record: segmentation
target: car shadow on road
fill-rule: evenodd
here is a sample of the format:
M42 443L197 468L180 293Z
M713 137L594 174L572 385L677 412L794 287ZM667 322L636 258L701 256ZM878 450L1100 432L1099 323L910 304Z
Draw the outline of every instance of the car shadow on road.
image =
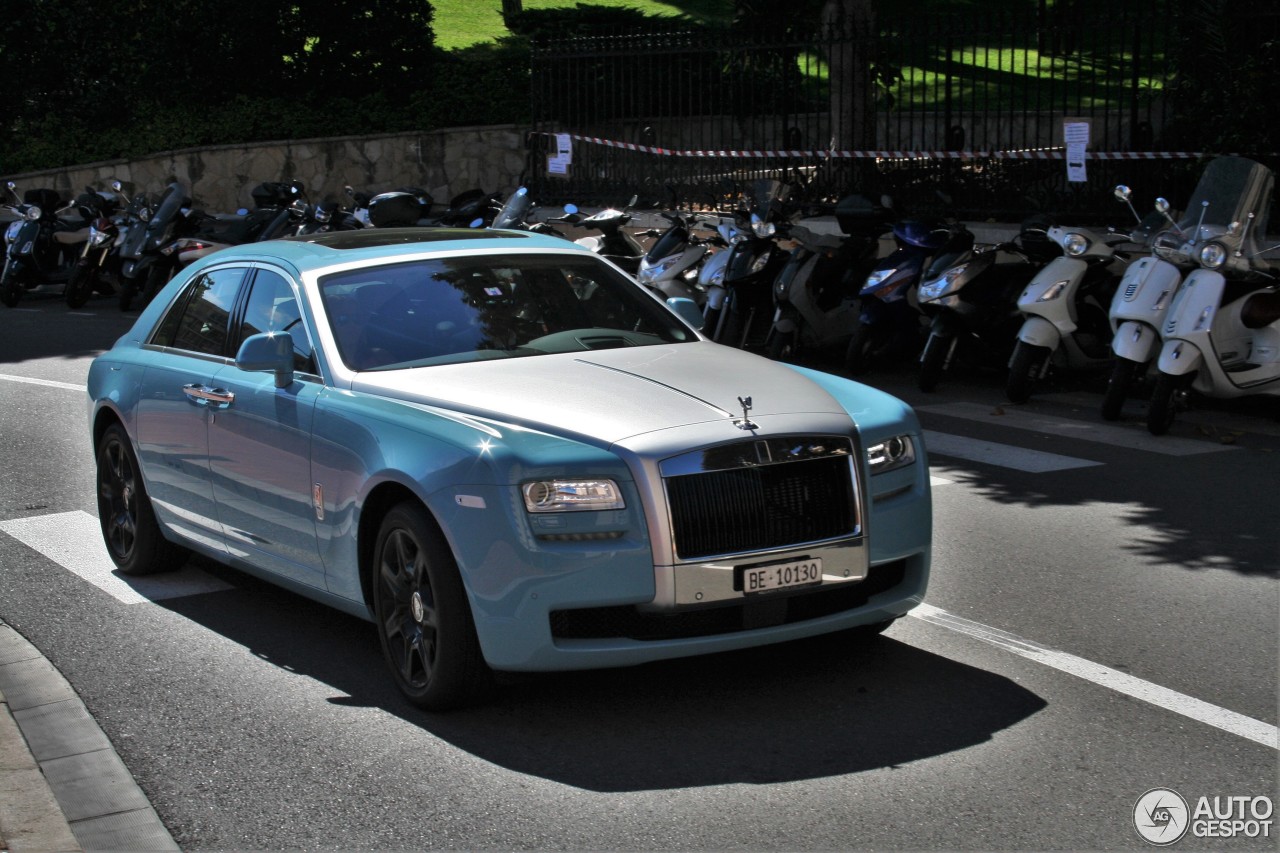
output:
M730 784L765 784L836 776L896 766L982 744L1046 707L1046 701L1006 678L906 645L889 634L868 640L837 634L756 649L608 670L508 677L489 704L447 714L424 713L403 700L385 670L374 626L233 571L199 561L200 568L234 583L236 590L155 602L248 649L256 657L329 686L335 692L328 702L358 711L379 707L494 765L582 789L603 792L673 789Z

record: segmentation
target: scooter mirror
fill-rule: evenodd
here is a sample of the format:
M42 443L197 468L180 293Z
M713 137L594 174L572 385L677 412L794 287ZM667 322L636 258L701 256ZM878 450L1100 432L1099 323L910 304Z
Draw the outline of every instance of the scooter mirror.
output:
M11 191L16 190L16 183L12 181L8 181L6 185Z
M1156 199L1155 206L1158 211L1164 215L1168 215L1171 208L1171 206L1167 199L1160 197Z
M885 208L891 210L893 207L893 200L891 196L885 194L881 196L880 205Z
M1114 197L1119 201L1129 203L1132 194L1130 188L1125 185L1117 185L1114 190Z
M638 194L632 196L628 202L627 207L633 207L637 204L638 200Z
M114 192L121 192L123 188L122 182L115 180L110 185Z
M575 214L579 212L579 208L573 203L569 203L564 206L564 210L565 214Z
M484 223L483 218L476 218L471 222L469 227L474 228L479 228L483 227Z

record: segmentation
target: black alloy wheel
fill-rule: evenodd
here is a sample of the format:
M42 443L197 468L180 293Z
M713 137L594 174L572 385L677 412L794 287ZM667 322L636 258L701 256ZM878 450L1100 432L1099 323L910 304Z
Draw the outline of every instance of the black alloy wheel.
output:
M147 495L140 470L127 435L119 423L108 427L98 445L97 460L97 498L100 526L109 555L121 572L131 575L144 575L178 568L186 559L186 550L164 538Z
M404 502L391 510L382 523L374 549L373 580L374 611L384 657L399 689L411 703L428 710L444 711L475 703L489 693L494 682L480 649L469 604L457 566L442 533L420 505Z

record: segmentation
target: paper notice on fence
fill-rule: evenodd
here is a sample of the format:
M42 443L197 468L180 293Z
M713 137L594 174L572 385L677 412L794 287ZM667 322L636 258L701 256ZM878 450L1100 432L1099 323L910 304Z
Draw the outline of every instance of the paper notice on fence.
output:
M1063 126L1066 153L1067 175L1068 182L1087 182L1086 165L1086 152L1089 144L1090 134L1090 126L1088 122L1066 121Z
M549 175L556 176L567 176L569 169L569 162L557 155L549 155L547 158L547 171Z
M566 133L555 133L556 145L556 157L561 160L566 164L571 164L572 158L571 135Z

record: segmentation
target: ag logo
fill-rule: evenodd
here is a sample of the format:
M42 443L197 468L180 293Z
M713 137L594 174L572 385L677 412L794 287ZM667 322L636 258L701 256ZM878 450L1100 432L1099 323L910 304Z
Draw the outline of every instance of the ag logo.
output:
M1187 804L1183 797L1171 789L1156 788L1148 791L1140 797L1135 805L1133 817L1135 827L1144 840L1157 846L1166 846L1177 842L1186 834L1189 824L1189 812Z

